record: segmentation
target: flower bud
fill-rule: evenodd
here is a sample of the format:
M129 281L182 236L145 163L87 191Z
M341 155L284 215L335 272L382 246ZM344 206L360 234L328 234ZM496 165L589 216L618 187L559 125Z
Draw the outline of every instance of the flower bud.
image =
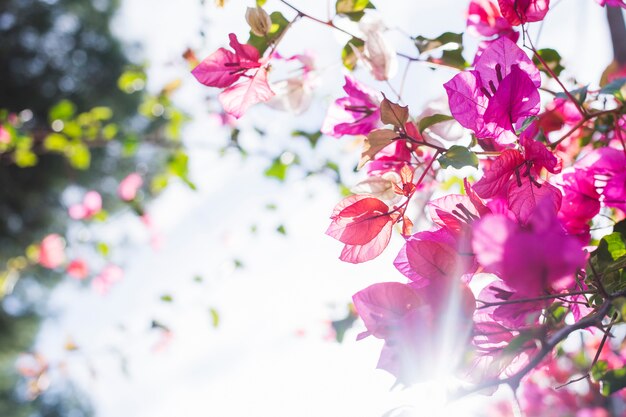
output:
M253 33L258 36L264 36L268 34L271 28L272 24L270 16L262 8L257 6L256 8L248 7L245 15L247 23L248 23Z

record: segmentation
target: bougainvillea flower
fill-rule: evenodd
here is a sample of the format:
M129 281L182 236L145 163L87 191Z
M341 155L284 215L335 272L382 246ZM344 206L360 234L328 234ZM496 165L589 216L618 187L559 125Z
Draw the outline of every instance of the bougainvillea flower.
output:
M472 0L469 5L466 25L469 33L475 36L484 36L488 37L501 34L503 32L507 32L512 30L512 26L502 15L496 0Z
M622 150L614 148L606 147L597 149L592 152L575 165L581 168L586 168L591 175L596 179L595 185L599 188L602 199L602 203L607 206L617 208L626 213L626 156Z
M257 49L250 45L238 43L236 35L229 33L230 45L233 51L221 48L206 58L197 66L191 72L197 80L203 84L212 87L225 88L230 86L240 79L249 69L258 68L261 66L260 59L260 55Z
M379 108L381 99L379 94L360 83L355 79L350 76L345 76L345 84L343 88L348 96L336 100L329 108L321 129L321 133L338 138L344 135L366 135L377 127L381 125Z
M122 200L127 201L131 201L135 199L138 191L143 184L143 180L141 176L137 173L131 173L121 181L118 187L118 195Z
M121 281L124 275L124 271L118 266L113 264L109 264L103 268L101 272L93 279L92 284L95 291L102 295L106 295L109 292L113 285Z
M11 135L9 131L2 125L0 123L0 144L9 144L11 140Z
M447 92L451 112L455 119L463 126L474 131L478 138L492 138L501 144L509 144L517 139L515 132L527 117L535 115L539 112L540 104L538 88L541 82L539 71L523 51L513 42L505 37L501 37L489 45L477 61L474 70L466 71L459 73L444 85Z
M50 234L43 238L39 246L38 263L45 268L54 269L58 267L65 262L65 241L59 234Z
M66 271L69 276L78 280L83 280L88 276L89 270L87 263L82 259L74 259L67 265Z
M381 175L388 172L394 172L399 174L402 168L410 164L412 157L412 151L404 140L398 140L385 147L381 151L377 152L373 159L367 164L368 174L373 175Z
M363 320L367 330L359 335L358 340L370 335L386 340L377 367L392 373L401 383L409 384L435 377L438 372L454 369L461 357L472 325L471 317L475 306L475 301L470 291L465 286L457 287L445 294L431 292L432 287L416 288L410 285L393 282L386 282L372 285L353 296L353 301L358 314ZM452 303L444 302L451 299Z
M267 81L267 69L262 67L261 57L257 49L250 45L240 43L232 32L229 36L230 40L230 45L233 51L221 48L202 61L192 72L198 81L207 86L225 88L219 96L219 100L226 112L237 118L241 117L252 104L270 100L274 95Z
M511 25L515 26L527 23L528 22L535 22L543 20L549 9L550 0L498 0L501 12Z
M584 169L572 169L558 177L558 183L563 190L563 198L560 210L558 216L566 230L573 235L580 235L584 242L589 240L588 234L590 229L589 222L600 212L600 195L595 186L595 181L592 173Z
M472 246L478 262L489 272L497 274L509 288L518 293L529 296L535 296L554 291L559 291L570 287L574 282L574 273L585 263L585 254L579 241L566 234L548 202L542 205L535 211L526 227L521 226L502 215L488 215L473 224Z
M102 207L102 199L100 194L96 191L90 191L85 194L82 202L78 204L71 205L68 210L70 218L77 220L88 219L92 217L101 211Z
M335 207L331 218L332 222L325 233L345 244L344 248L340 256L341 260L352 263L360 263L375 258L385 249L389 242L395 217L389 213L389 207L384 202L370 195L352 195L343 200Z
M550 300L536 300L538 301L520 302L491 306L482 309L482 313L489 315L493 320L509 329L519 329L537 324L543 309L548 306L551 302ZM520 300L527 297L516 292L500 280L496 280L483 288L477 298L481 302L497 304L498 303L514 302L516 300Z

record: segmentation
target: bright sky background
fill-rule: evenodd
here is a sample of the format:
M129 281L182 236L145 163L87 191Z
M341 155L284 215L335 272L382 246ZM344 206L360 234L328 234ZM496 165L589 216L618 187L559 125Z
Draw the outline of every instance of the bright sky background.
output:
M82 349L68 365L69 376L91 397L99 417L192 417L201 416L238 417L266 416L281 417L378 417L394 407L413 401L424 412L428 404L441 402L435 387L421 387L411 392L390 391L394 378L375 368L381 344L376 339L354 342L357 329L348 333L343 345L326 340L328 319L341 317L352 294L374 282L402 279L391 263L401 243L397 236L383 256L362 266L347 265L337 260L342 245L323 234L333 206L340 199L335 187L325 179L301 180L295 172L283 186L261 177L268 161L253 158L243 162L234 154L220 159L214 151L226 133L210 121L203 101L208 90L194 81L179 64L181 52L190 45L203 57L227 42L227 33L234 31L246 40L245 8L253 1L229 0L225 9L216 9L211 1L202 9L198 0L125 0L114 31L127 40L143 44L142 58L150 64L150 86L156 89L173 78L183 76L184 86L175 99L195 119L183 135L191 151L191 177L198 187L196 192L174 185L149 208L165 240L162 249L156 253L145 244L146 236L138 220L131 216L120 220L120 230L130 233L132 250L124 254L125 280L104 298L69 281L55 290L51 301L56 317L47 320L39 339L40 350L53 360L66 355L61 348L69 335ZM319 25L302 20L279 48L286 55L314 49L323 76L315 106L300 117L257 108L244 118L243 125L261 124L270 132L263 145L275 151L287 140L292 127L318 128L329 100L338 96L342 82L338 57L345 38ZM537 47L556 47L566 59L566 67L583 82L594 82L610 59L610 44L601 9L591 0L566 0L550 14ZM413 34L432 35L464 29L465 0L375 1L388 25ZM415 114L419 106L443 93L442 83L452 76L452 72L435 73L414 65L404 95ZM174 338L163 352L152 352L160 333L149 328L153 318L173 328ZM326 1L293 1L298 7L317 16L326 17ZM416 415L466 415L469 403L459 403L456 410L439 410ZM328 139L321 152L335 152L349 145ZM274 0L267 0L267 10L281 10L289 18L294 14ZM216 330L211 327L210 307L218 310L222 321ZM121 371L118 351L127 358L128 376ZM281 223L289 234L284 238L273 231ZM245 269L234 270L232 259L242 259ZM357 77L381 89L365 73L358 73ZM172 294L173 304L159 301L162 294ZM207 44L203 46L199 34L200 27L207 35ZM256 237L248 233L251 225L259 225ZM265 210L267 203L277 204L278 211ZM402 39L400 32L390 32L392 39ZM205 279L201 284L192 281L197 274ZM402 40L406 52L414 51Z

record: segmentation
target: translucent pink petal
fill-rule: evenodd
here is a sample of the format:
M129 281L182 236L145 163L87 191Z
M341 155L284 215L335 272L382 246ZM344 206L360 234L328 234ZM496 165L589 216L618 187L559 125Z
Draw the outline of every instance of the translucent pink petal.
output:
M267 81L267 70L263 68L259 68L254 75L247 77L242 81L224 90L219 96L219 100L226 112L234 117L239 118L243 115L248 108L254 104L267 101L275 95L271 89Z
M541 86L541 79L540 72L526 53L507 37L500 37L489 44L488 48L484 50L480 58L476 61L475 68L480 75L481 82L484 87L491 90L491 83L497 88L501 81L510 74L513 66L518 66L522 71L526 73L536 87Z
M504 150L493 162L489 167L485 169L483 177L478 182L474 184L473 188L478 195L483 198L490 198L499 194L504 188L513 174L516 168L520 167L525 160L518 150Z
M326 234L348 245L363 245L369 242L376 237L391 219L388 213L389 207L379 199L370 196L370 197L356 199L349 197L344 200L350 200L350 204L342 202L340 204L343 208L336 214L331 217L332 221L326 232Z
M376 237L364 245L345 245L341 253L340 258L343 261L351 263L360 263L368 261L375 258L381 254L387 246L390 240L393 228L393 224L391 221L386 223L384 227Z
M448 96L450 109L452 115L462 126L472 130L477 133L482 131L483 127L483 115L487 108L488 100L481 90L482 85L480 80L480 76L474 71L466 71L458 74L444 85Z
M515 26L529 22L542 21L549 9L550 0L498 0L499 5L503 16L508 20L511 25Z
M527 177L522 177L519 184L515 181L510 181L507 192L507 196L509 208L516 216L519 221L525 225L540 204L545 204L552 210L554 215L559 211L561 205L562 195L560 190L547 182L538 184Z

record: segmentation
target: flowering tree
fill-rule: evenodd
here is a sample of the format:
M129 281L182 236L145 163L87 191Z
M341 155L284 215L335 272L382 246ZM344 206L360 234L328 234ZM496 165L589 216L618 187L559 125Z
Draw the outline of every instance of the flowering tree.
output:
M626 29L621 8L626 8L624 1L597 1L606 8L615 60L602 75L597 89L565 80L561 57L555 49L538 49L528 28L550 15L549 0L470 0L467 11L467 34L480 41L474 57L467 63L461 34L446 32L436 38L410 37L416 49L410 53L398 52L385 36L386 25L372 14L376 6L368 0L336 0L334 17L323 21L287 1L279 0L294 12L290 20L279 12L268 13L262 0L245 14L251 30L247 42L229 34L230 50L222 47L201 61L188 53L195 78L204 85L219 88L224 120L231 125L255 104L264 103L299 112L310 102L313 64L309 55L281 56L280 43L299 20L311 20L350 37L340 56L347 72L360 65L376 79L387 82L395 97L388 97L347 73L343 95L331 104L320 132L331 137L359 136L364 138L359 168L368 176L335 207L326 234L344 244L339 259L352 263L365 263L384 252L395 230L405 241L393 264L407 278L402 282L379 282L353 295L354 308L367 329L358 338L370 336L385 340L378 366L394 375L400 384L408 385L435 378L442 372L454 373L459 382L450 387L451 399L478 392L491 393L502 384L517 392L518 404L527 415L609 415L624 410L618 403L626 383L622 335L617 331L625 313L626 281ZM402 92L392 88L399 60L459 71L440 88L446 99L419 110L402 101ZM271 81L272 70L290 62L301 64L299 75L280 83ZM443 175L456 175L456 190L443 192ZM491 410L492 415L510 415L511 407L505 404ZM412 73L408 65L400 84ZM424 208L415 203L418 199L428 201Z

